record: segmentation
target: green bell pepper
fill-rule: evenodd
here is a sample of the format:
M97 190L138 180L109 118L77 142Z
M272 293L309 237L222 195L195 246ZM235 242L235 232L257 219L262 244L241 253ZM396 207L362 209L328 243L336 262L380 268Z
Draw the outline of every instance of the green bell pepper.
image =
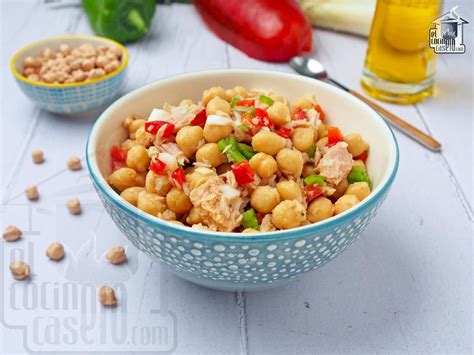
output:
M96 34L124 43L136 41L141 38L148 32L155 12L156 0L82 0L82 5L92 28Z
M260 230L260 228L255 210L252 208L243 213L242 216L242 226L245 228L251 228L256 230Z
M349 174L347 178L349 183L351 184L355 182L366 182L369 186L372 191L372 182L367 172L363 167L359 166L354 166Z

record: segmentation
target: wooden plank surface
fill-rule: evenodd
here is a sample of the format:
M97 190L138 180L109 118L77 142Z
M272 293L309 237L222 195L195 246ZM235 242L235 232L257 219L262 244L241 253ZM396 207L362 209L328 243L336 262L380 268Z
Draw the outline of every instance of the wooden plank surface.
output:
M4 319L9 326L16 321L8 318L15 303L5 297L16 290L5 268L11 255L22 250L33 260L33 284L42 285L52 277L62 284L69 280L79 282L113 280L123 282L126 291L121 299L131 326L168 322L170 343L153 350L170 350L176 353L234 353L249 354L272 353L403 353L436 352L470 353L472 349L472 106L472 42L467 42L468 54L461 56L445 56L439 61L437 97L415 106L386 106L418 127L436 135L445 145L442 155L431 153L397 132L401 156L400 171L389 197L362 239L340 257L320 270L286 287L252 294L215 292L182 281L135 250L119 232L101 206L84 170L75 173L65 170L66 157L75 154L82 155L94 115L66 118L40 111L22 95L8 72L8 60L15 50L30 42L44 37L66 33L90 33L90 28L79 7L45 8L40 1L2 1L1 16L1 170L2 226L13 223L29 231L20 244L1 246ZM257 68L292 72L286 65L265 63L253 60L213 36L201 23L192 7L184 5L159 6L150 36L140 43L129 46L131 61L124 92L169 75L212 68ZM323 62L334 78L358 90L366 43L365 39L321 30L315 30L315 56ZM47 344L35 344L21 329L11 329L1 325L1 352L8 353L36 350L50 351ZM103 261L103 255L110 245L126 245L130 260L126 268L113 269ZM68 258L57 267L43 257L45 246L53 240L61 240L67 246ZM39 183L42 197L30 212L22 189L31 182ZM79 196L84 204L84 214L77 218L67 215L63 202L71 196ZM47 158L44 166L31 164L30 151L36 147L44 150ZM31 324L42 308L23 313L23 324ZM80 349L101 353L104 349L92 344ZM54 288L48 288L42 297L54 297ZM471 20L472 9L461 15ZM126 345L106 350L126 350ZM71 350L65 345L55 350Z

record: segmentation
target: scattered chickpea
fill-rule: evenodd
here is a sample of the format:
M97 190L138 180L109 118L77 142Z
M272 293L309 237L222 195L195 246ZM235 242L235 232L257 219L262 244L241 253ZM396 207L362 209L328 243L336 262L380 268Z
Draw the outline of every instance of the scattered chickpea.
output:
M121 246L116 246L118 247L113 247L107 252L106 257L109 262L115 265L117 265L123 263L126 259L125 249Z
M11 263L10 262L9 268L12 275L16 280L23 280L27 278L30 274L30 268L28 264L22 261L16 261Z
M36 164L40 164L44 162L44 154L42 150L36 149L37 150L33 150L31 154L32 154L32 158L34 163Z
M74 215L77 215L81 213L81 207L80 200L76 198L74 198L67 201L67 207L70 213Z
M8 242L11 242L16 241L21 238L22 233L20 229L16 226L14 225L10 225L6 227L3 234L3 239Z
M74 171L83 169L82 168L81 160L79 157L75 156L72 156L68 159L67 164L68 168Z
M49 245L46 250L46 256L50 259L55 261L59 261L60 260L64 257L64 246L60 243L56 242Z
M334 211L336 215L341 213L353 207L359 203L361 201L354 195L343 195L338 199L334 205L335 209Z
M117 304L117 300L115 294L115 292L113 288L107 285L103 285L99 290L98 295L98 299L101 304L105 306L114 306Z
M30 200L37 200L39 197L39 195L37 187L34 185L29 185L25 190L26 197Z

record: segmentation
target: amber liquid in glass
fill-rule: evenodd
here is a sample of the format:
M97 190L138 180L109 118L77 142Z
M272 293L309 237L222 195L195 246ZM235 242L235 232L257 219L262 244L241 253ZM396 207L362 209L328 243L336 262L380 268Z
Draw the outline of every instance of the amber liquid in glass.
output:
M431 95L433 86L436 61L436 54L429 46L429 29L433 26L432 23L439 15L441 0L378 0L370 34L364 70L361 84L365 91L371 96L384 101L405 104L418 102Z

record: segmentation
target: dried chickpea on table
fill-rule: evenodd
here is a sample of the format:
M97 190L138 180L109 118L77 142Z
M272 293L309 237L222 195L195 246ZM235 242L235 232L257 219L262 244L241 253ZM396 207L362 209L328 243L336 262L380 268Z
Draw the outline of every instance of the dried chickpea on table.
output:
M61 44L58 49L45 48L40 56L34 57L30 56L25 58L24 63L23 75L30 80L48 83L56 83L63 84L81 82L94 79L99 78L118 69L121 63L122 53L121 49L117 47L99 46L94 46L90 44L83 44L76 48L72 48L66 44Z
M205 230L249 233L290 229L324 220L352 208L371 193L372 184L364 164L370 147L358 133L351 133L344 136L338 128L330 126L321 107L313 97L301 97L292 105L283 97L264 90L249 90L238 86L227 90L217 86L203 92L201 101L196 102L186 99L176 106L165 104L160 108L155 108L147 119L136 116L124 118L123 127L128 130L128 138L119 146L112 146L110 151L112 172L106 180L127 202L152 215L171 222Z

